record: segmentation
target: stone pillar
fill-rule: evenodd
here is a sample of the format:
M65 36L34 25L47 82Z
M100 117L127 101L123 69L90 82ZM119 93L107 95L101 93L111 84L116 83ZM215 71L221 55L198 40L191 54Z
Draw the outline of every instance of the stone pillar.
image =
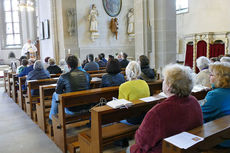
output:
M176 61L176 15L175 0L155 0L154 9L155 15L154 20L155 18L155 52L156 68L161 68L170 63L175 63Z

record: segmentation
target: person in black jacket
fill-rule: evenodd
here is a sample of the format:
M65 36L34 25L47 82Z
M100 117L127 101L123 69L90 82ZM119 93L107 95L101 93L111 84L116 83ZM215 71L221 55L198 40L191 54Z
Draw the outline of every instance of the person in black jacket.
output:
M90 87L90 83L91 79L89 74L86 72L77 69L78 65L78 59L76 56L72 55L71 55L66 58L66 62L70 70L71 71L61 75L57 83L56 92L54 92L52 99L52 103L50 112L49 116L50 120L49 122L51 122L52 118L52 116L58 113L58 104L55 102L58 101L58 96L59 94L72 92L84 90L88 90ZM68 114L72 115L76 113L82 113L89 110L91 106L92 105L86 105L82 106L72 107L65 109L65 113Z
M139 58L141 69L141 73L142 71L140 78L141 79L147 81L154 81L155 79L155 73L153 68L152 70L149 66L149 60L147 56L143 55L142 54Z
M122 60L120 62L121 68L126 68L126 67L129 63L129 61L127 59L128 55L125 53L123 53L122 56Z
M49 58L48 63L49 63L49 67L48 65L47 70L48 70L50 74L57 74L62 73L62 72L61 68L56 65L55 63L55 59L53 58Z

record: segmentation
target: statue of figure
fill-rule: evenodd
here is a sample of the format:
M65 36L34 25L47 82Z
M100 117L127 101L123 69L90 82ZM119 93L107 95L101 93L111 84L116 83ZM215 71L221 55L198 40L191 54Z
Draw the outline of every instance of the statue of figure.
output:
M135 9L131 8L128 13L127 18L128 16L128 27L127 31L128 35L133 34L135 34L134 29L135 20L134 17L134 10Z
M67 10L68 24L68 31L71 37L75 31L75 18L76 12L74 8L69 9Z
M92 8L88 17L88 19L90 22L90 27L91 37L94 42L94 38L98 37L99 36L98 29L98 23L97 18L99 15L97 8L96 10L96 5L94 4L93 3Z
M116 18L112 18L110 24L110 26L111 32L115 34L117 40L118 32L118 19Z

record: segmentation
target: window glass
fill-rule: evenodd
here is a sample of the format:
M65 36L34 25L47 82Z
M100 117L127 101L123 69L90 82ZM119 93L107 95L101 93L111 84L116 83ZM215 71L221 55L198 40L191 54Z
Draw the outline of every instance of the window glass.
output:
M15 22L14 25L14 33L20 33L20 27L19 23Z
M9 45L13 45L14 44L14 40L13 35L7 35L6 38L6 44Z
M18 3L19 5L18 0L11 0L12 2L12 9L16 11L18 10Z
M14 11L13 14L13 21L15 22L19 22L19 15L17 11Z
M16 34L15 37L15 44L20 44L21 40L20 39L20 34Z
M12 22L12 17L11 14L12 16L11 12L5 12L5 22Z
M9 0L4 0L4 11L10 11L11 9L11 1Z
M6 26L6 33L8 34L12 34L13 33L12 24L13 23L7 23Z

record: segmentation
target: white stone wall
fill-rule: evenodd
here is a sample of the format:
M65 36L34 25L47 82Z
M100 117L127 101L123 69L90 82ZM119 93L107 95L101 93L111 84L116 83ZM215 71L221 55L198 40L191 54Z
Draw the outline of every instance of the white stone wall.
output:
M126 16L129 9L134 7L134 0L123 0L122 3L122 8L120 14L117 16L119 24L118 36L118 40L116 40L110 30L109 25L111 18L105 11L103 5L102 0L98 0L94 1L90 0L78 0L76 1L77 11L77 20L78 36L78 40L80 52L80 59L84 59L87 54L92 53L96 56L100 53L105 52L106 56L110 54L114 55L117 52L122 52L120 51L126 52L129 56L134 57L135 55L134 45L134 41L130 42L128 41L127 30L127 16ZM89 24L88 17L90 9L92 4L96 4L96 6L99 12L98 23L99 31L100 35L98 39L94 42L91 41L89 29Z
M189 0L189 12L184 14L181 14L177 15L177 52L181 54L185 53L184 46L183 37L186 35L190 34L206 32L219 32L230 31L230 11L229 7L230 5L230 1L228 0Z

